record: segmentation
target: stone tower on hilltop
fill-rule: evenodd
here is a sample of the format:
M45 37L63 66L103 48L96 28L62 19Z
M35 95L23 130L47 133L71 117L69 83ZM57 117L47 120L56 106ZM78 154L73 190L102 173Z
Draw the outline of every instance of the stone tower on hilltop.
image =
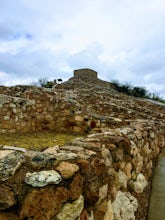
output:
M82 69L74 70L74 77L79 77L88 78L88 77L97 79L97 72L93 70L88 68L86 68Z

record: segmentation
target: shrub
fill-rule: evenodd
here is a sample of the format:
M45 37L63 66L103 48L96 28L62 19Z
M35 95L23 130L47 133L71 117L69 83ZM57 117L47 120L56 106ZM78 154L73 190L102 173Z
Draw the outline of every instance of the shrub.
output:
M128 83L122 84L117 81L118 80L113 80L112 82L111 80L112 86L113 88L119 92L122 93L136 97L142 98L153 99L153 100L165 103L165 100L163 98L159 97L159 95L153 93L153 94L148 92L144 87L134 87Z
M39 83L41 87L48 88L53 88L51 87L55 84L54 83L53 81L47 81L44 77L43 79L39 79Z

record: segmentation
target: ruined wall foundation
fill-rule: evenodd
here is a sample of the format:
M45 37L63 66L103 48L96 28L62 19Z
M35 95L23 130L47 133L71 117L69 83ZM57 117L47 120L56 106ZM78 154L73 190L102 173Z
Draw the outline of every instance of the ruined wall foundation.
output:
M137 99L120 94L110 88L110 83L97 79L97 73L94 72L91 78L83 75L83 71L75 72L75 76L67 82L50 89L24 86L10 87L0 87L0 136L4 133L19 133L36 132L46 130L57 132L84 133L85 137L76 139L71 143L61 146L56 145L43 151L34 151L12 146L0 146L0 219L5 220L107 220L146 220L153 171L156 161L161 151L165 146L165 115L164 106L155 105L144 100ZM87 76L91 70L86 72Z
M161 150L165 145L164 131L157 128L155 124L149 123L143 120L132 123L130 127L111 129L103 129L101 133L90 134L83 138L78 138L70 145L60 146L56 146L49 148L42 152L30 151L24 149L4 146L0 151L0 179L1 183L0 192L0 217L7 211L17 219L25 220L26 219L44 220L59 219L81 219L104 220L121 219L125 220L134 219L145 219L147 213L144 211L142 216L139 210L147 208L149 194L143 198L143 202L139 199L139 195L143 195L147 187L152 176L155 161Z

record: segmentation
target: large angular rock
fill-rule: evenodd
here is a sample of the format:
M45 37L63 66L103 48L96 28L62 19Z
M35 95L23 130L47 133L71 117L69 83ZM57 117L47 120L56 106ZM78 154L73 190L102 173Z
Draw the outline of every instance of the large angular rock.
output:
M134 188L135 192L140 193L142 193L144 189L147 185L147 180L146 182L144 175L143 177L143 173L142 175L141 173L137 175L137 178L135 182L134 183Z
M5 186L2 186L0 189L0 210L4 210L11 207L15 204L16 204L16 202L14 192L11 191L11 189Z
M44 171L29 173L26 174L25 181L26 183L33 186L34 187L43 187L50 184L57 184L61 182L62 180L61 176L55 171L54 170L50 170L48 171Z
M84 207L84 199L82 195L80 195L80 197L72 203L67 203L63 205L62 209L57 215L56 219L58 220L62 220L66 219L71 220L76 220L80 215Z
M60 187L56 188L52 186L48 186L43 188L35 189L28 193L23 203L22 208L20 214L20 220L30 219L37 220L48 220L57 219L55 218L56 214L61 210L62 204L66 202L70 196L70 192L65 188L64 187Z
M65 151L67 152L62 152L58 153L55 155L56 159L60 161L61 160L73 160L77 158L77 154L70 152L69 152Z
M63 163L62 161L56 169L57 170L60 172L61 176L65 179L71 178L79 169L79 167L75 164L74 164L67 162L63 161Z
M113 213L111 201L109 200L107 203L107 208L105 213L104 218L103 220L113 220Z
M11 150L3 150L1 151L0 152L0 181L4 181L9 179L12 178L16 171L17 170L20 168L25 161L25 157L19 152Z
M118 191L117 194L115 201L112 203L112 207L114 215L114 219L117 220L135 220L135 213L138 207L138 204L136 198L132 196L129 192L124 192Z
M82 175L80 175L79 173L75 175L73 179L73 180L69 186L69 189L71 193L71 199L74 200L78 199L82 193L83 189L83 179Z
M39 168L44 167L51 166L56 162L56 158L55 155L47 153L47 152L39 152L31 158L31 162L32 164L35 168Z

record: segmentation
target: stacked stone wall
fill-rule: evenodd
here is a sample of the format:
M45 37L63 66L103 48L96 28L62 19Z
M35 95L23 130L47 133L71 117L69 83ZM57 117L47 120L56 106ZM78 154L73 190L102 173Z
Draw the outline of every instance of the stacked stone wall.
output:
M164 129L153 121L149 122L146 120L138 120L123 128L107 129L102 129L100 133L90 134L83 138L78 138L70 145L60 146L56 146L49 148L42 152L33 151L28 151L24 149L5 146L1 148L0 153L0 216L12 216L12 219L21 219L48 220L55 219L60 220L64 219L83 220L114 220L146 219L148 202L149 196L146 192L153 173L154 164L161 150L165 145L165 134Z
M65 83L54 88L48 89L33 87L20 86L9 88L0 87L0 133L33 132L37 132L41 130L49 130L59 132L89 133L83 138L76 139L73 143L63 146L56 146L47 149L41 152L28 150L11 146L0 146L0 219L25 220L62 220L66 219L71 220L128 220L132 219L145 220L147 215L147 210L149 198L150 184L152 177L155 163L160 153L161 149L165 147L165 120L164 107L149 103L144 100L137 99L119 94L110 89L105 82L98 80L93 81L93 79L83 82L81 77L77 81L76 77Z
M46 130L71 133L83 133L91 131L93 129L99 129L106 126L111 120L107 117L103 117L99 115L92 115L90 111L88 112L80 107L79 104L75 103L70 99L65 100L65 97L61 97L60 91L58 91L58 94L48 95L50 94L41 91L40 95L30 97L29 100L29 94L23 97L15 97L7 95L0 94L0 133L18 133L37 132L42 130Z

